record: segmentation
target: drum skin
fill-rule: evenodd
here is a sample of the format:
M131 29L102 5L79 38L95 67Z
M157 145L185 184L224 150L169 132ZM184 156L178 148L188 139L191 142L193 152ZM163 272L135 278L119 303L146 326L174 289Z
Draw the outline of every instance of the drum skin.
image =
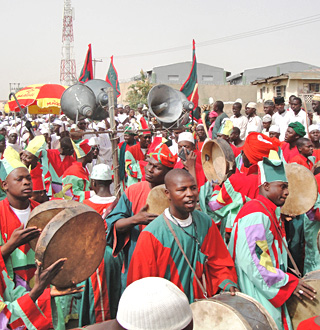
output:
M201 154L201 158L203 170L208 181L214 181L221 184L227 179L232 172L234 168L235 164L235 159L234 154L229 144L223 139L213 139L205 142L203 146Z
M28 221L26 225L26 228L34 226L42 230L52 218L66 208L75 208L82 204L75 201L57 200L48 201L39 205L31 211ZM35 238L28 243L34 251L36 246L38 239L39 238Z
M301 301L300 299L293 295L290 298L287 303L288 312L289 312L294 330L298 327L299 323L302 321L320 314L320 303L319 305L320 297L320 270L316 270L306 274L303 278L303 280L317 291L316 298L312 301L305 298Z
M165 185L163 184L155 187L150 191L147 198L146 203L148 206L147 212L150 213L159 215L163 213L165 209L169 207L170 203L165 193Z
M38 240L35 251L35 257L37 261L41 262L43 269L45 269L60 258L67 258L62 270L58 274L50 283L59 288L67 288L83 281L93 274L103 258L106 244L106 236L104 224L100 215L88 206L81 204L76 208L68 208L58 213L46 226L43 230Z
M301 165L295 163L285 164L285 169L288 182L289 194L284 205L283 205L281 209L281 213L286 215L293 216L297 216L305 213L311 209L314 205L317 199L318 189L316 180L312 172L305 167Z
M276 330L278 329L274 321L264 307L253 298L238 292L234 297L229 293L223 293L206 300L200 300L191 304L191 308L193 313L194 330L210 330L208 329L223 330L229 329L246 330L252 329L259 330Z

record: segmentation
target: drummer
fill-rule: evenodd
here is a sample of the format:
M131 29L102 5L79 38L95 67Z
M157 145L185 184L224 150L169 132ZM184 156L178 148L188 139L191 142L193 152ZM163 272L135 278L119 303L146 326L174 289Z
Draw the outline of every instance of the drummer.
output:
M195 210L198 196L197 184L191 174L181 169L175 169L165 176L166 194L171 204L166 210L144 229L139 238L130 264L127 285L142 278L153 276L162 277L174 283L186 294L190 303L207 295L211 297L220 291L229 291L233 293L238 291L236 271L227 249L224 244L218 229L211 218L202 212ZM188 265L189 261L193 269Z
M293 157L289 162L290 163L296 163L301 165L304 166L311 171L312 171L315 164L315 158L313 155L313 145L312 141L307 138L300 138L299 140L298 138L296 145L298 149L299 153L299 154Z
M127 273L131 258L133 252L140 232L143 228L157 217L157 215L148 213L146 202L148 195L152 188L164 183L164 177L175 165L177 160L177 156L172 154L167 145L163 144L152 152L149 156L148 163L145 168L145 176L146 180L135 184L127 188L119 200L118 204L106 219L108 229L107 242L113 249L113 255L117 256L120 251L124 250L124 271L121 275L122 286L122 290L125 289L127 281Z
M279 329L292 329L290 318L286 306L286 302L292 294L301 299L315 299L316 292L308 285L292 274L287 272L287 255L285 247L286 243L284 231L280 226L280 219L275 215L276 208L283 205L289 193L288 188L288 182L284 167L284 163L279 160L264 159L258 163L260 176L259 195L254 199L245 204L236 217L231 236L229 250L235 263L241 292L250 295L264 306L274 319Z

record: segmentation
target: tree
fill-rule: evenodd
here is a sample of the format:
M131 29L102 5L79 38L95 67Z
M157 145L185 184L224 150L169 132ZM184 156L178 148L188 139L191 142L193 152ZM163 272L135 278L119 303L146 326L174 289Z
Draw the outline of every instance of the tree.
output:
M153 86L148 79L145 73L144 73L142 69L140 73L141 77L140 80L136 82L136 83L129 86L127 96L125 102L128 102L130 107L136 110L139 103L147 105L147 97L150 90Z

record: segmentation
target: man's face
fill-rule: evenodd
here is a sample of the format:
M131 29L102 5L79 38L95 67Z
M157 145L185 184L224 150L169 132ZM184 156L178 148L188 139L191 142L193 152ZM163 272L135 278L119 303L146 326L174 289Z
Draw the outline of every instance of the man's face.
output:
M268 199L272 201L276 206L283 206L289 194L288 185L288 183L284 182L272 182L270 183L264 183L264 187L266 190L266 194Z
M151 134L147 134L143 135L140 135L139 139L140 143L140 147L144 149L144 148L148 148L151 143Z
M70 146L66 145L62 145L64 146L61 146L61 155L69 156L73 155L74 151L74 149L72 145Z
M298 148L299 151L301 155L304 155L302 156L307 157L312 156L313 152L313 143L310 141L306 141L303 145L302 147Z
M85 130L86 128L86 122L84 120L80 120L77 125L80 130Z
M319 142L320 138L320 131L318 130L311 130L313 131L309 132L310 138L312 142Z
M280 103L282 104L275 104L275 110L280 114L282 114L285 110L285 103Z
M300 111L301 107L301 105L299 101L299 100L294 99L291 104L291 107L292 109L295 113L296 114Z
M54 127L53 132L58 135L59 135L59 131L61 126L59 125L54 124Z
M31 176L29 172L26 168L21 167L16 169L11 172L3 183L3 187L5 191L6 191L8 196L12 197L15 199L19 200L23 200L23 201L31 197L32 193L32 181Z
M203 126L200 126L196 128L196 132L200 140L203 139L205 139L206 135L205 131Z
M183 132L183 130L177 129L176 129L173 131L174 138L177 143L179 135Z
M255 113L256 110L257 109L253 108L246 107L245 112L248 117L252 117Z
M235 132L233 130L230 135L230 141L232 141L232 142L237 140L239 136L240 135Z
M229 143L230 139L230 137L229 136L224 134L218 133L217 136L218 139L223 139Z
M241 114L241 110L239 106L235 105L233 105L232 107L233 115L234 113L235 117L239 117Z
M121 114L123 114L124 110L121 106L119 109L118 107L118 112Z
M265 129L269 129L271 125L271 122L264 122L262 123L263 125L264 130Z
M7 132L5 128L3 128L0 130L0 134L4 136L6 136Z
M279 139L280 135L280 133L269 131L269 136L270 138L275 137Z
M184 176L180 175L175 178L174 182L170 182L167 187L166 192L167 197L170 201L170 208L171 212L177 215L178 214L184 217L186 216L195 209L198 197L198 188L196 183L193 177L189 176Z
M127 144L132 145L134 143L135 139L134 135L128 134L124 134L124 140Z
M99 148L96 144L95 146L92 146L93 155L93 159L97 159L97 158L99 154Z
M85 156L86 158L87 163L91 163L93 159L93 151L91 148L91 151Z
M313 99L312 104L312 108L314 112L320 112L320 102L318 101L314 101Z
M215 102L213 106L213 110L216 112L219 112L218 104Z
M15 144L17 141L18 135L15 133L13 133L9 135L8 138L8 142L12 144Z
M21 162L28 168L29 168L30 164L32 168L33 168L37 166L38 158L30 152L26 150L25 150L21 152L20 157Z
M264 105L264 110L265 114L268 114L272 116L274 112L274 106L266 105Z
M178 152L179 154L182 149L183 148L184 148L190 152L194 150L195 146L192 142L188 141L180 141L178 144Z
M6 142L4 138L1 142L0 140L0 152L4 152L4 151L6 147Z
M145 168L145 180L153 184L159 185L164 183L164 178L170 169L162 164L157 162L154 158L150 157L147 159L148 163Z
M299 135L292 129L294 128L289 127L288 128L285 134L285 142L290 143L294 142L295 141L299 138Z

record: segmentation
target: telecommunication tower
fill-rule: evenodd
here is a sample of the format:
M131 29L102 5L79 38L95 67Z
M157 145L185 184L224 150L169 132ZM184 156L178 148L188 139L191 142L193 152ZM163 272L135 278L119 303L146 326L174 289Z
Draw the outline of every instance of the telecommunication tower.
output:
M76 71L76 65L75 60L73 54L73 44L74 40L73 31L74 9L71 6L71 0L64 0L63 28L62 37L62 56L60 68L60 82L62 85L71 86L77 82Z

